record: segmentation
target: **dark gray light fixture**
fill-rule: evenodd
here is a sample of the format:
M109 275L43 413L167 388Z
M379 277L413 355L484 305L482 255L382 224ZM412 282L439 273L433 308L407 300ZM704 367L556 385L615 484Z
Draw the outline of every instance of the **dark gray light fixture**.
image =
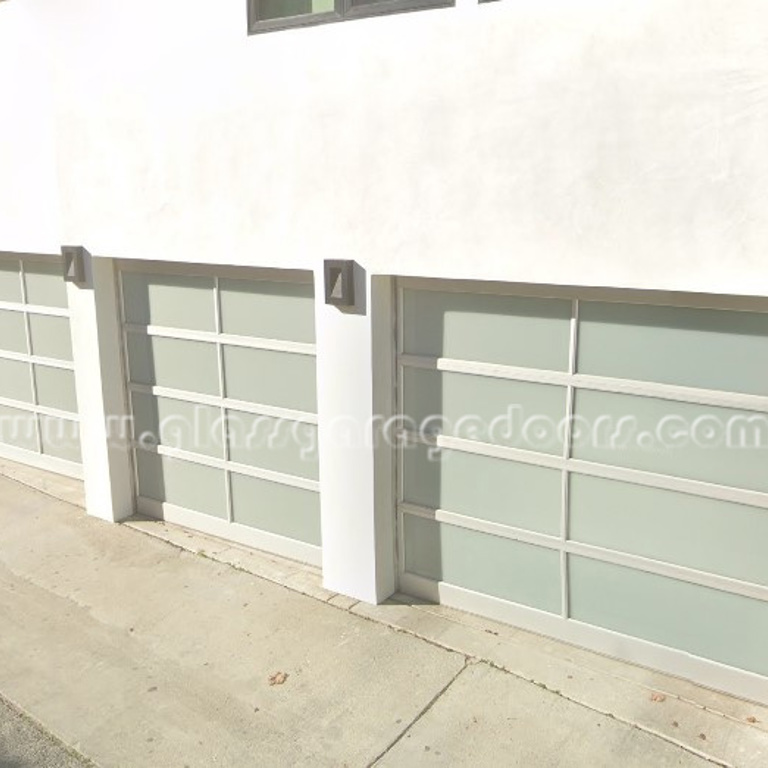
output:
M354 273L354 262L350 260L327 260L324 262L325 294L326 304L332 305L342 308L355 308Z
M82 285L86 282L85 267L86 256L90 255L83 246L62 246L61 250L63 259L63 275L65 282L70 282L78 285Z

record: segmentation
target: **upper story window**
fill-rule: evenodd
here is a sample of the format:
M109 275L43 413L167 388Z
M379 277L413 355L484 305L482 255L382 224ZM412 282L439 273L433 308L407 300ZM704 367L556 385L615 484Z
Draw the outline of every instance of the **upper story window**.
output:
M362 17L450 6L454 5L454 0L248 0L248 18L249 30L251 34L287 28Z

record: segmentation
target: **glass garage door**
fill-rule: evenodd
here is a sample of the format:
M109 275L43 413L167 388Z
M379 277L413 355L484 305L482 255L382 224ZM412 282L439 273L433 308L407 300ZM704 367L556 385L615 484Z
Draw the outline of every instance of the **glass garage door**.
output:
M75 477L82 477L78 415L67 294L59 260L54 258L0 254L0 456Z
M313 284L304 273L278 273L274 279L256 279L256 272L189 275L164 271L139 271L126 267L121 274L126 353L134 431L134 458L139 511L307 562L320 563L320 530L315 369Z
M757 301L705 306L628 303L626 296L576 295L553 289L550 295L507 295L461 291L430 281L402 281L399 290L399 397L405 425L399 453L398 526L402 591L517 623L629 659L762 698L768 697L768 442L768 315Z

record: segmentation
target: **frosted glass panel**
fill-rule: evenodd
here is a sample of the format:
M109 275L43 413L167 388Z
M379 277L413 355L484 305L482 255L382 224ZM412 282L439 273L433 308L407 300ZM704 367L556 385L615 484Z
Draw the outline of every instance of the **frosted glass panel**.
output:
M407 572L554 613L558 613L561 607L559 552L440 523L406 514L404 520L405 554L405 567Z
M58 262L54 264L46 264L38 262L28 262L24 261L24 270L27 299L28 304L60 308L67 308L68 304L67 300L66 285L63 278L62 267Z
M78 413L74 374L73 371L36 365L34 367L37 391L38 404L49 407L73 413Z
M404 412L421 426L430 416L442 416L445 420L441 430L445 434L486 442L502 444L547 453L562 454L562 437L558 435L558 427L565 417L566 391L563 387L412 368L406 368L403 373L404 381ZM432 427L440 427L440 420L431 420Z
M27 411L0 405L0 442L15 447L37 452L37 442L35 420L35 415Z
M218 355L216 345L202 342L153 337L149 337L139 334L129 333L127 337L130 374L133 382L215 395L219 394Z
M133 392L132 397L135 439L146 445L155 445L159 442L168 447L176 448L200 454L224 458L221 418L221 410L218 408Z
M40 416L41 432L43 453L51 456L78 463L82 462L81 455L79 429L77 422L45 416Z
M571 615L574 619L660 644L742 669L764 675L768 674L768 655L765 648L768 635L768 603L632 569L569 555L570 599Z
M404 352L408 354L453 358L551 370L568 370L569 359L571 301L562 300L477 294L405 290L403 300Z
M20 268L17 260L10 260L0 257L0 301L20 303L22 299L21 288Z
M578 369L581 373L763 395L768 395L768 314L763 313L604 303L581 303L580 310Z
M717 407L704 406L635 396L579 390L575 399L575 415L584 421L577 427L582 437L575 441L573 455L577 458L600 463L632 468L731 486L764 491L768 490L768 415ZM584 424L590 425L590 431L584 431Z
M0 349L15 352L27 354L27 349L26 332L23 313L19 312L4 310L0 310Z
M314 492L233 473L231 473L231 490L234 522L238 523L311 544L320 546L321 540L319 495Z
M26 402L32 402L32 392L30 368L27 363L13 360L0 359L0 397Z
M315 342L314 311L314 292L312 284L238 280L219 280L222 326L222 331L228 334L311 343Z
M570 536L573 540L749 581L768 585L768 558L765 551L768 538L768 510L680 493L587 476L570 475Z
M124 272L122 276L125 312L127 322L144 325L153 325L205 331L215 331L216 323L213 278Z
M70 327L70 322L67 318L38 315L29 315L32 353L37 356L66 360L72 360L72 351Z
M217 469L138 450L136 454L139 489L140 495L213 516L226 519L227 514L224 470Z
M403 448L404 482L404 501L416 504L558 536L560 529L562 488L561 473L555 470L451 450L434 451L422 444Z
M255 403L282 407L309 412L316 411L316 389L315 360L313 356L238 347L224 347L224 362L227 397Z
M315 425L234 411L227 411L231 461L310 479L318 479L317 429Z

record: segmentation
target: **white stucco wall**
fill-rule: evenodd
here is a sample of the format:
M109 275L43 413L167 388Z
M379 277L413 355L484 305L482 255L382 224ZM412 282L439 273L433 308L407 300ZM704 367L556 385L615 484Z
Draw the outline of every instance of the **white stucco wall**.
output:
M54 251L63 243L82 244L99 257L169 260L313 269L319 279L323 258L355 258L367 273L768 295L768 2L761 0L507 0L480 6L465 0L457 7L247 37L245 0L0 0L0 250ZM324 574L328 588L368 601L382 600L395 588L390 450L345 448L326 428L332 419L386 414L390 389L392 292L369 280L360 293L369 300L369 313L346 315L317 302L318 413L320 423ZM120 356L116 354L112 262L100 258L94 276L98 294L70 286L78 385L84 422L83 447L89 513L118 520L131 510L129 462L107 447L102 420L119 410Z
M53 113L47 59L44 50L44 38L23 4L14 0L0 3L0 251L25 252L59 252L58 192L56 180L56 159L54 147Z
M508 0L247 37L245 0L25 0L9 0L47 37L56 83L62 217L59 240L85 243L94 253L116 257L314 267L324 258L353 258L375 273L768 294L768 6L764 0ZM44 193L42 201L14 201L24 209L15 223L0 211L0 245L52 212ZM10 132L25 152L11 158L11 172L24 178L31 142L28 116ZM46 186L40 156L24 187ZM27 99L5 72L0 88ZM2 205L14 196L3 177ZM2 156L9 155L5 124Z

